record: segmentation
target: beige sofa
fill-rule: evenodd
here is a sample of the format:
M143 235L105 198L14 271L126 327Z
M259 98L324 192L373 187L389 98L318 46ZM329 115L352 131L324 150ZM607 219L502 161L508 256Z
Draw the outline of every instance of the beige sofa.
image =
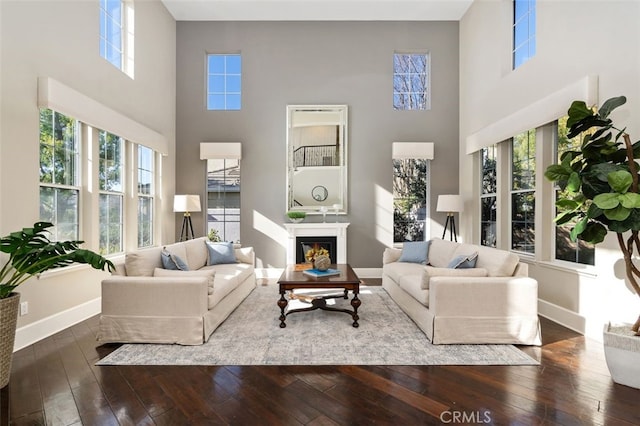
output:
M111 277L102 281L102 310L99 327L98 340L104 342L173 343L188 345L197 345L206 342L211 334L252 291L256 286L254 250L250 247L234 247L232 252L238 262L210 265L209 252L206 243L207 239L203 237L162 247L143 249L127 254L124 261L116 264L116 269ZM189 271L163 269L162 252L171 253L171 259L183 260Z
M528 277L528 265L521 262L516 254L488 247L457 243L434 238L429 244L427 264L399 262L402 253L401 249L387 248L383 255L383 266L382 285L395 302L408 314L434 344L475 343L541 345L541 339L537 307L538 291L537 280ZM453 269L448 267L454 258L477 253L475 267L467 269Z

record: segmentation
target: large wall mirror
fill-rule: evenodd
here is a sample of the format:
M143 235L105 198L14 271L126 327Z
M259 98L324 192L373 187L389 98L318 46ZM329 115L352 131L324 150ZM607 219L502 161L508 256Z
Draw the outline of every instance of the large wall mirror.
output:
M347 211L347 105L287 105L287 210L299 210L312 214L320 212L324 206L329 212L343 214Z

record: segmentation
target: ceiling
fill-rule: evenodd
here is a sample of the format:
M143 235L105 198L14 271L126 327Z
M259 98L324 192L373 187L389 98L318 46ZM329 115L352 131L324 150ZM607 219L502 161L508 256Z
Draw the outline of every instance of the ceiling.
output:
M161 0L177 21L353 21L459 21L474 0Z

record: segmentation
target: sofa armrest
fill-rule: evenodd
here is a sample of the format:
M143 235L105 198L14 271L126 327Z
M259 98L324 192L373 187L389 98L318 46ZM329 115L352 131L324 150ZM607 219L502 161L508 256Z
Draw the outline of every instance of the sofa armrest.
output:
M383 253L383 265L388 263L397 262L400 258L402 253L402 249L392 248L385 248L384 252Z
M171 277L124 277L114 276L102 281L102 315L161 316L202 316L208 311L208 277L183 277L178 279Z
M245 263L255 265L255 252L253 247L239 247L234 249L234 251L237 261L241 263Z
M535 316L538 312L538 284L535 279L528 277L467 277L463 278L451 277L432 277L430 281L429 300L429 309L435 316L468 317L525 316Z

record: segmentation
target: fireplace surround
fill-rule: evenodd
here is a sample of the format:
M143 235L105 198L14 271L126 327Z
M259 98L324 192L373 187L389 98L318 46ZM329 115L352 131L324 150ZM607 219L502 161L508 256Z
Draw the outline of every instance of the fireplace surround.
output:
M284 226L288 233L288 240L286 250L286 264L293 264L298 263L297 252L299 249L299 237L306 241L309 236L322 241L325 237L335 237L335 259L332 255L332 262L339 263L347 263L347 229L349 223L335 222L337 223L286 223ZM330 249L330 256L332 254Z

